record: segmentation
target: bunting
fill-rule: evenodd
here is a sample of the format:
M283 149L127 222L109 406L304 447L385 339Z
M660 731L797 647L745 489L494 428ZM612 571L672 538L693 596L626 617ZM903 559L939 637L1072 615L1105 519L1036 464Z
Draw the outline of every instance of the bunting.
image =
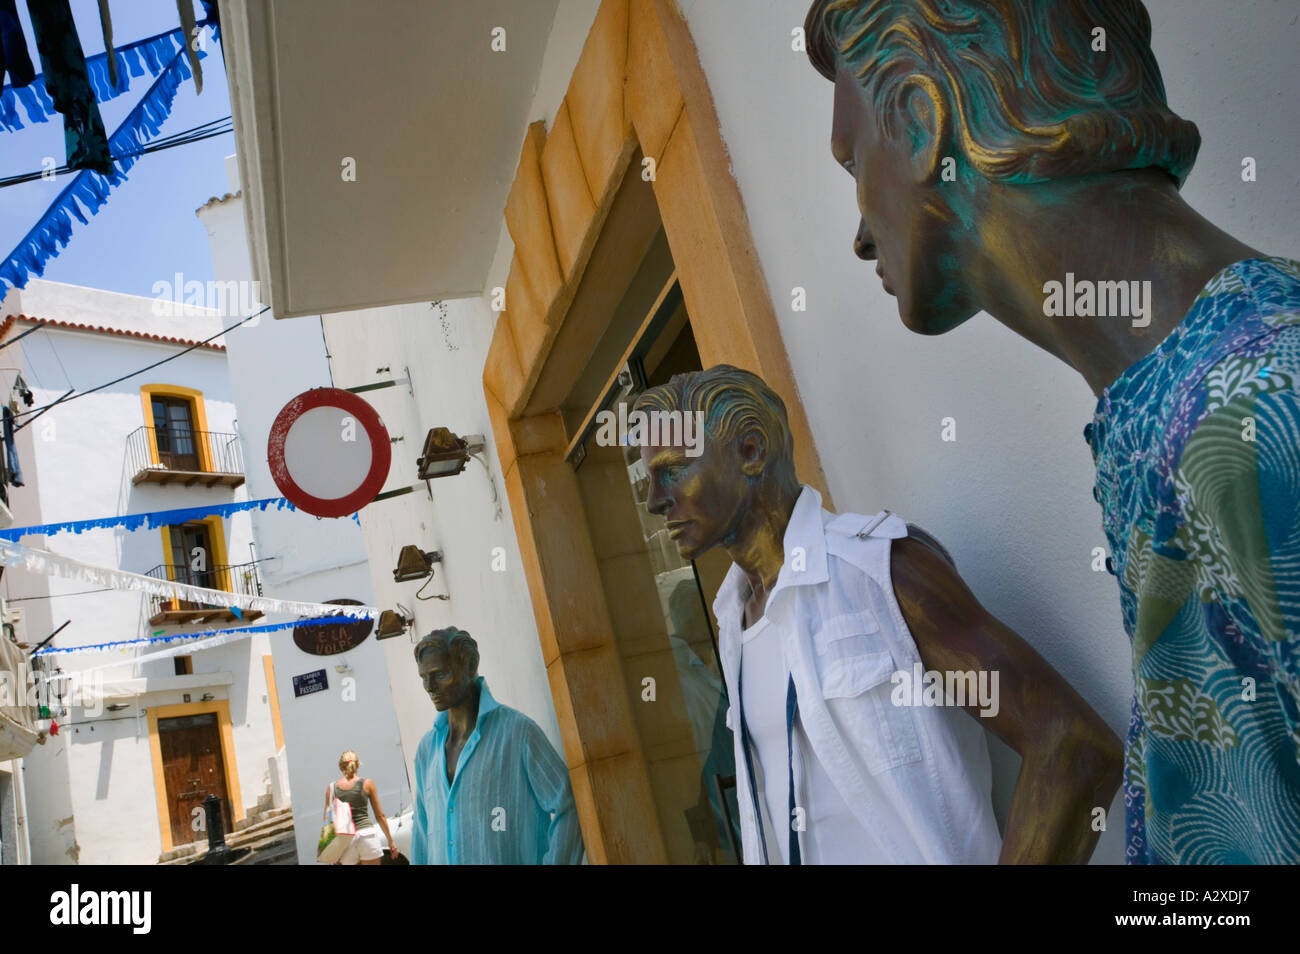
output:
M52 552L0 539L0 564L7 566L21 566L30 571L47 575L55 575L97 586L195 602L207 605L235 607L240 609L307 617L315 617L336 614L354 618L377 618L380 612L378 607L314 603L240 594L159 579L114 568L92 565Z
M106 202L111 191L125 181L127 172L141 155L140 149L157 134L171 113L178 87L192 75L186 59L186 45L180 44L160 70L154 83L108 139L114 169L106 176L88 169L78 172L0 266L0 293L7 286L23 288L31 275L42 276L46 263L68 245L71 238L73 217L84 225ZM194 52L201 58L208 54L200 49ZM46 93L45 100L52 110L53 104Z
M32 654L38 656L91 652L96 651L103 652L117 649L124 650L130 647L154 645L171 642L185 642L184 650L189 651L199 645L206 646L208 638L225 637L245 638L256 634L273 632L304 626L312 626L357 623L356 619L338 614L315 619L279 622L254 626L147 637L94 644L62 647L45 647ZM132 663L151 658L163 658L161 654L132 658ZM206 640L201 644L196 644L194 640ZM338 606L331 606L336 611Z
M227 517L236 513L252 510L264 511L272 506L277 510L297 511L291 502L281 496L231 503L182 508L83 520L61 522L0 530L0 540L17 541L26 536L41 535L49 536L65 532L78 534L95 529L123 528L129 531L152 529L199 520L209 516Z

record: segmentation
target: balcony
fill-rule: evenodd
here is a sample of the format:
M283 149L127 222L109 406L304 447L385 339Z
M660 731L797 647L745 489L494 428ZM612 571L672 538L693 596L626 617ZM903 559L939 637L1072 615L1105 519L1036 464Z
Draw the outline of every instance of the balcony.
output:
M0 633L0 688L0 761L25 757L37 742L40 734L35 724L39 714L36 709L28 704L30 691L26 676L31 670L31 665L23 651L4 634Z
M142 425L127 436L127 461L133 484L137 485L145 482L161 484L179 483L184 486L199 484L209 487L220 485L235 487L243 484L245 480L241 446L237 434L197 431L184 426L159 428Z
M262 589L255 562L236 565L218 565L204 571L195 571L187 565L161 564L149 570L146 575L160 580L219 590L246 596L262 596ZM178 597L152 596L149 624L153 626L204 623L215 620L224 621L242 620L246 622L255 620L264 615L261 611L251 610L236 611L231 605L200 603L182 599Z

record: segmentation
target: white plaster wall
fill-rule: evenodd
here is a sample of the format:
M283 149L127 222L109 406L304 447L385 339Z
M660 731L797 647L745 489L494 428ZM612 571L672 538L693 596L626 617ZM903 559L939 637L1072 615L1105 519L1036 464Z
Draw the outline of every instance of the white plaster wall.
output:
M337 385L354 386L387 378L374 370L389 365L398 377L409 363L415 394L402 387L365 393L397 441L387 490L416 485L416 492L371 504L360 513L375 594L380 607L395 608L398 602L415 613L413 632L384 642L404 752L411 765L419 739L430 729L437 713L422 686L412 652L414 642L433 629L455 624L475 637L481 653L480 670L498 701L524 712L540 725L559 752L562 748L532 610L490 427L480 376L492 332L492 316L481 299L448 300L445 324L431 304L399 306L326 316L325 324ZM488 436L486 453L492 483L479 461L472 461L461 475L431 481L432 497L416 477L416 464L427 430L443 425L461 436L476 433ZM409 544L444 553L425 595L449 592L451 600L415 600L418 583L393 583L392 574L400 547ZM493 570L494 551L500 548L505 570ZM491 497L494 483L501 511L499 520Z
M966 579L987 607L1027 638L1124 737L1132 689L1128 641L1123 633L1114 578L1091 570L1092 548L1106 544L1091 489L1094 469L1081 432L1096 402L1079 375L982 315L938 340L908 333L869 265L854 258L851 245L858 223L853 184L828 153L833 90L790 45L791 30L804 22L808 0L682 0L708 78L791 363L836 503L841 510L891 509L934 532L949 547ZM1272 254L1300 255L1295 223L1300 217L1295 156L1300 148L1300 110L1295 95L1296 6L1263 1L1149 0L1157 54L1173 108L1200 126L1205 143L1183 195L1207 217L1243 240ZM1122 861L1122 800L1117 798L1094 861ZM996 753L997 801L1004 812L1017 761L1001 746ZM808 312L794 314L789 307L793 286L807 288ZM940 420L951 415L957 422L957 442L940 441ZM1257 158L1259 182L1241 182L1241 159Z
M273 656L291 790L299 863L314 863L326 785L338 775L338 755L353 748L362 760L362 774L375 780L383 811L393 818L411 806L410 790L390 688L385 649L372 636L350 652L328 657L311 656L296 647L289 630L265 636ZM282 496L270 474L266 452L270 427L283 406L300 392L332 383L320 320L309 316L280 322L268 313L226 334L230 376L245 451L247 486L253 499ZM373 605L374 597L361 526L349 518L318 519L301 512L270 510L252 513L264 590L268 596L317 602L346 597ZM219 280L252 281L241 197L234 195L198 209L198 216L209 237L215 274ZM329 689L298 698L293 694L293 677L324 668ZM235 163L227 161L231 192L239 190Z

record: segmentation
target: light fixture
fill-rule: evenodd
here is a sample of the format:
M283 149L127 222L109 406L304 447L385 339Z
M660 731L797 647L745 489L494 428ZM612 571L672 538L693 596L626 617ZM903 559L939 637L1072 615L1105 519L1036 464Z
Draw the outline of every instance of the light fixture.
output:
M207 702L212 701L216 698L210 693L203 693L200 699L201 702Z
M399 553L398 564L393 573L395 583L425 580L434 573L433 564L442 561L442 555L440 551L422 551L417 545L407 545L402 547Z
M105 706L106 709L111 712L117 712L128 708L128 703L113 703Z
M411 626L414 621L409 612L399 602L397 610L385 610L381 612L377 625L375 637L378 640L396 637L404 634Z
M423 480L456 475L462 472L472 455L482 452L486 445L484 435L474 434L461 438L445 427L437 427L430 430L426 436L421 456L417 459L418 477Z

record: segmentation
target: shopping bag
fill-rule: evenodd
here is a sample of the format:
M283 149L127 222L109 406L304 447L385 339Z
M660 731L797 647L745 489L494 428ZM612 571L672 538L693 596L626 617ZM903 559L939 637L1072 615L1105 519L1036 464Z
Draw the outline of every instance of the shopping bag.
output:
M334 796L333 787L331 782L326 813L327 823L323 826L318 845L317 861L321 863L332 864L341 857L356 835L356 829L352 817L350 805Z

